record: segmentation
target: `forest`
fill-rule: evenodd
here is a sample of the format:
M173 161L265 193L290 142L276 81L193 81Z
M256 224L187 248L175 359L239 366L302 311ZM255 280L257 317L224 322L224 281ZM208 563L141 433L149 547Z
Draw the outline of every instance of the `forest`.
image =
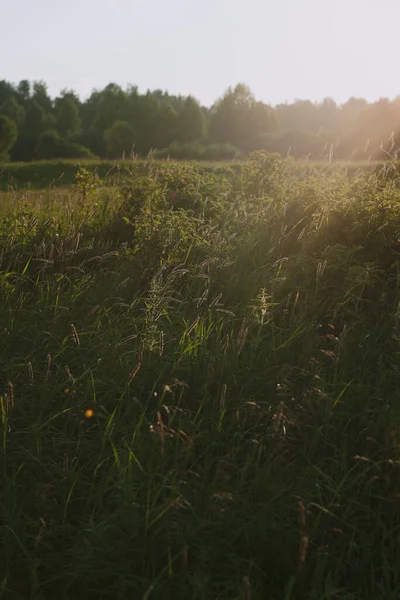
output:
M128 86L125 90L112 82L102 90L96 90L84 101L73 90L63 90L57 98L51 98L45 83L41 81L30 82L26 80L13 84L3 80L0 84L0 161L29 161L59 158L117 158L134 156L147 156L151 151L156 157L197 160L228 160L245 158L252 151L263 150L300 159L340 161L375 160L395 157L399 146L400 97L390 100L386 98L370 103L361 98L351 98L342 105L327 97L321 103L302 100L271 106L256 99L250 89L242 83L230 88L210 107L202 106L193 96L175 96L161 90L140 92L137 86Z

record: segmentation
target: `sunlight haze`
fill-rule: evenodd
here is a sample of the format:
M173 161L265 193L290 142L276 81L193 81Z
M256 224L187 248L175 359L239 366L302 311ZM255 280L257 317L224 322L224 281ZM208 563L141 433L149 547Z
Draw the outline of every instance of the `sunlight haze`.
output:
M316 101L329 96L342 103L352 96L361 96L370 101L386 96L392 98L400 94L400 84L397 80L397 34L400 11L399 0L333 0L283 0L272 2L268 0L204 0L200 2L193 0L72 0L65 2L50 0L0 0L3 24L0 42L0 78L15 82L24 79L46 81L53 96L66 87L74 89L83 99L95 88L102 88L112 81L124 87L129 83L138 85L140 90L160 88L174 94L191 94L208 106L230 86L240 81L248 84L258 99L274 104L300 98Z

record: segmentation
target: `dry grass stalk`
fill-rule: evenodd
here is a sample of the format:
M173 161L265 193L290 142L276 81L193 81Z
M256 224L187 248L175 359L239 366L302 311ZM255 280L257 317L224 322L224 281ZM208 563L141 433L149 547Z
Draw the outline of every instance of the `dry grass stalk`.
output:
M76 345L80 346L80 341L78 333L76 328L72 323L71 325L72 332L73 336L73 339Z
M132 381L139 371L141 367L142 363L143 353L143 343L141 343L139 350L138 361L135 367L131 372L129 375L128 380L128 385Z
M309 545L309 539L306 530L306 512L304 503L301 499L298 503L298 520L301 537L300 549L299 554L299 562L302 566L305 562Z

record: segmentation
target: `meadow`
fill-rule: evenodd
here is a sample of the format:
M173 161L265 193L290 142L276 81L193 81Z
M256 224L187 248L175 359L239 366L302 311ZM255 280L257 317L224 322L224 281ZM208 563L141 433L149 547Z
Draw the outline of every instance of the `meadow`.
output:
M344 169L319 169L258 151L238 168L206 169L195 163L147 162L145 169L130 164L115 175L80 165L66 187L54 183L43 191L6 184L0 192L0 461L0 600L218 599L223 600L396 600L400 594L400 181L397 168L359 169L350 178Z
M74 184L79 173L84 170L96 173L98 178L107 181L109 185L118 185L119 181L132 171L146 173L151 166L160 165L171 162L165 159L157 159L150 153L147 158L141 158L121 160L102 160L98 159L88 160L77 159L65 160L49 160L25 162L0 163L0 190L6 191L10 190L15 191L40 190L70 186ZM327 161L304 161L299 161L305 170L312 170L316 169L325 173L340 171L350 177L354 177L366 170L373 170L380 165L384 165L383 161L335 161L331 163ZM228 175L232 170L240 172L245 162L241 160L219 161L196 161L200 172ZM181 161L175 161L182 165L190 165L191 161Z

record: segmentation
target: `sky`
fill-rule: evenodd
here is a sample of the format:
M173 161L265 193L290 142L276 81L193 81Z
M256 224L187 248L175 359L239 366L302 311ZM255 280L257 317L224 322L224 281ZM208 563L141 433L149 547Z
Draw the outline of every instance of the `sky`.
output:
M96 88L101 89L111 82L122 85L135 84L141 90L162 89L174 94L195 95L204 105L211 105L228 87L240 82L247 83L258 99L274 105L299 98L317 101L329 96L342 104L351 96L361 96L370 101L400 95L400 80L398 32L400 20L400 0L260 0L0 0L1 29L0 44L0 79L16 82L22 79L46 81L53 97L63 88L73 89L84 99Z

